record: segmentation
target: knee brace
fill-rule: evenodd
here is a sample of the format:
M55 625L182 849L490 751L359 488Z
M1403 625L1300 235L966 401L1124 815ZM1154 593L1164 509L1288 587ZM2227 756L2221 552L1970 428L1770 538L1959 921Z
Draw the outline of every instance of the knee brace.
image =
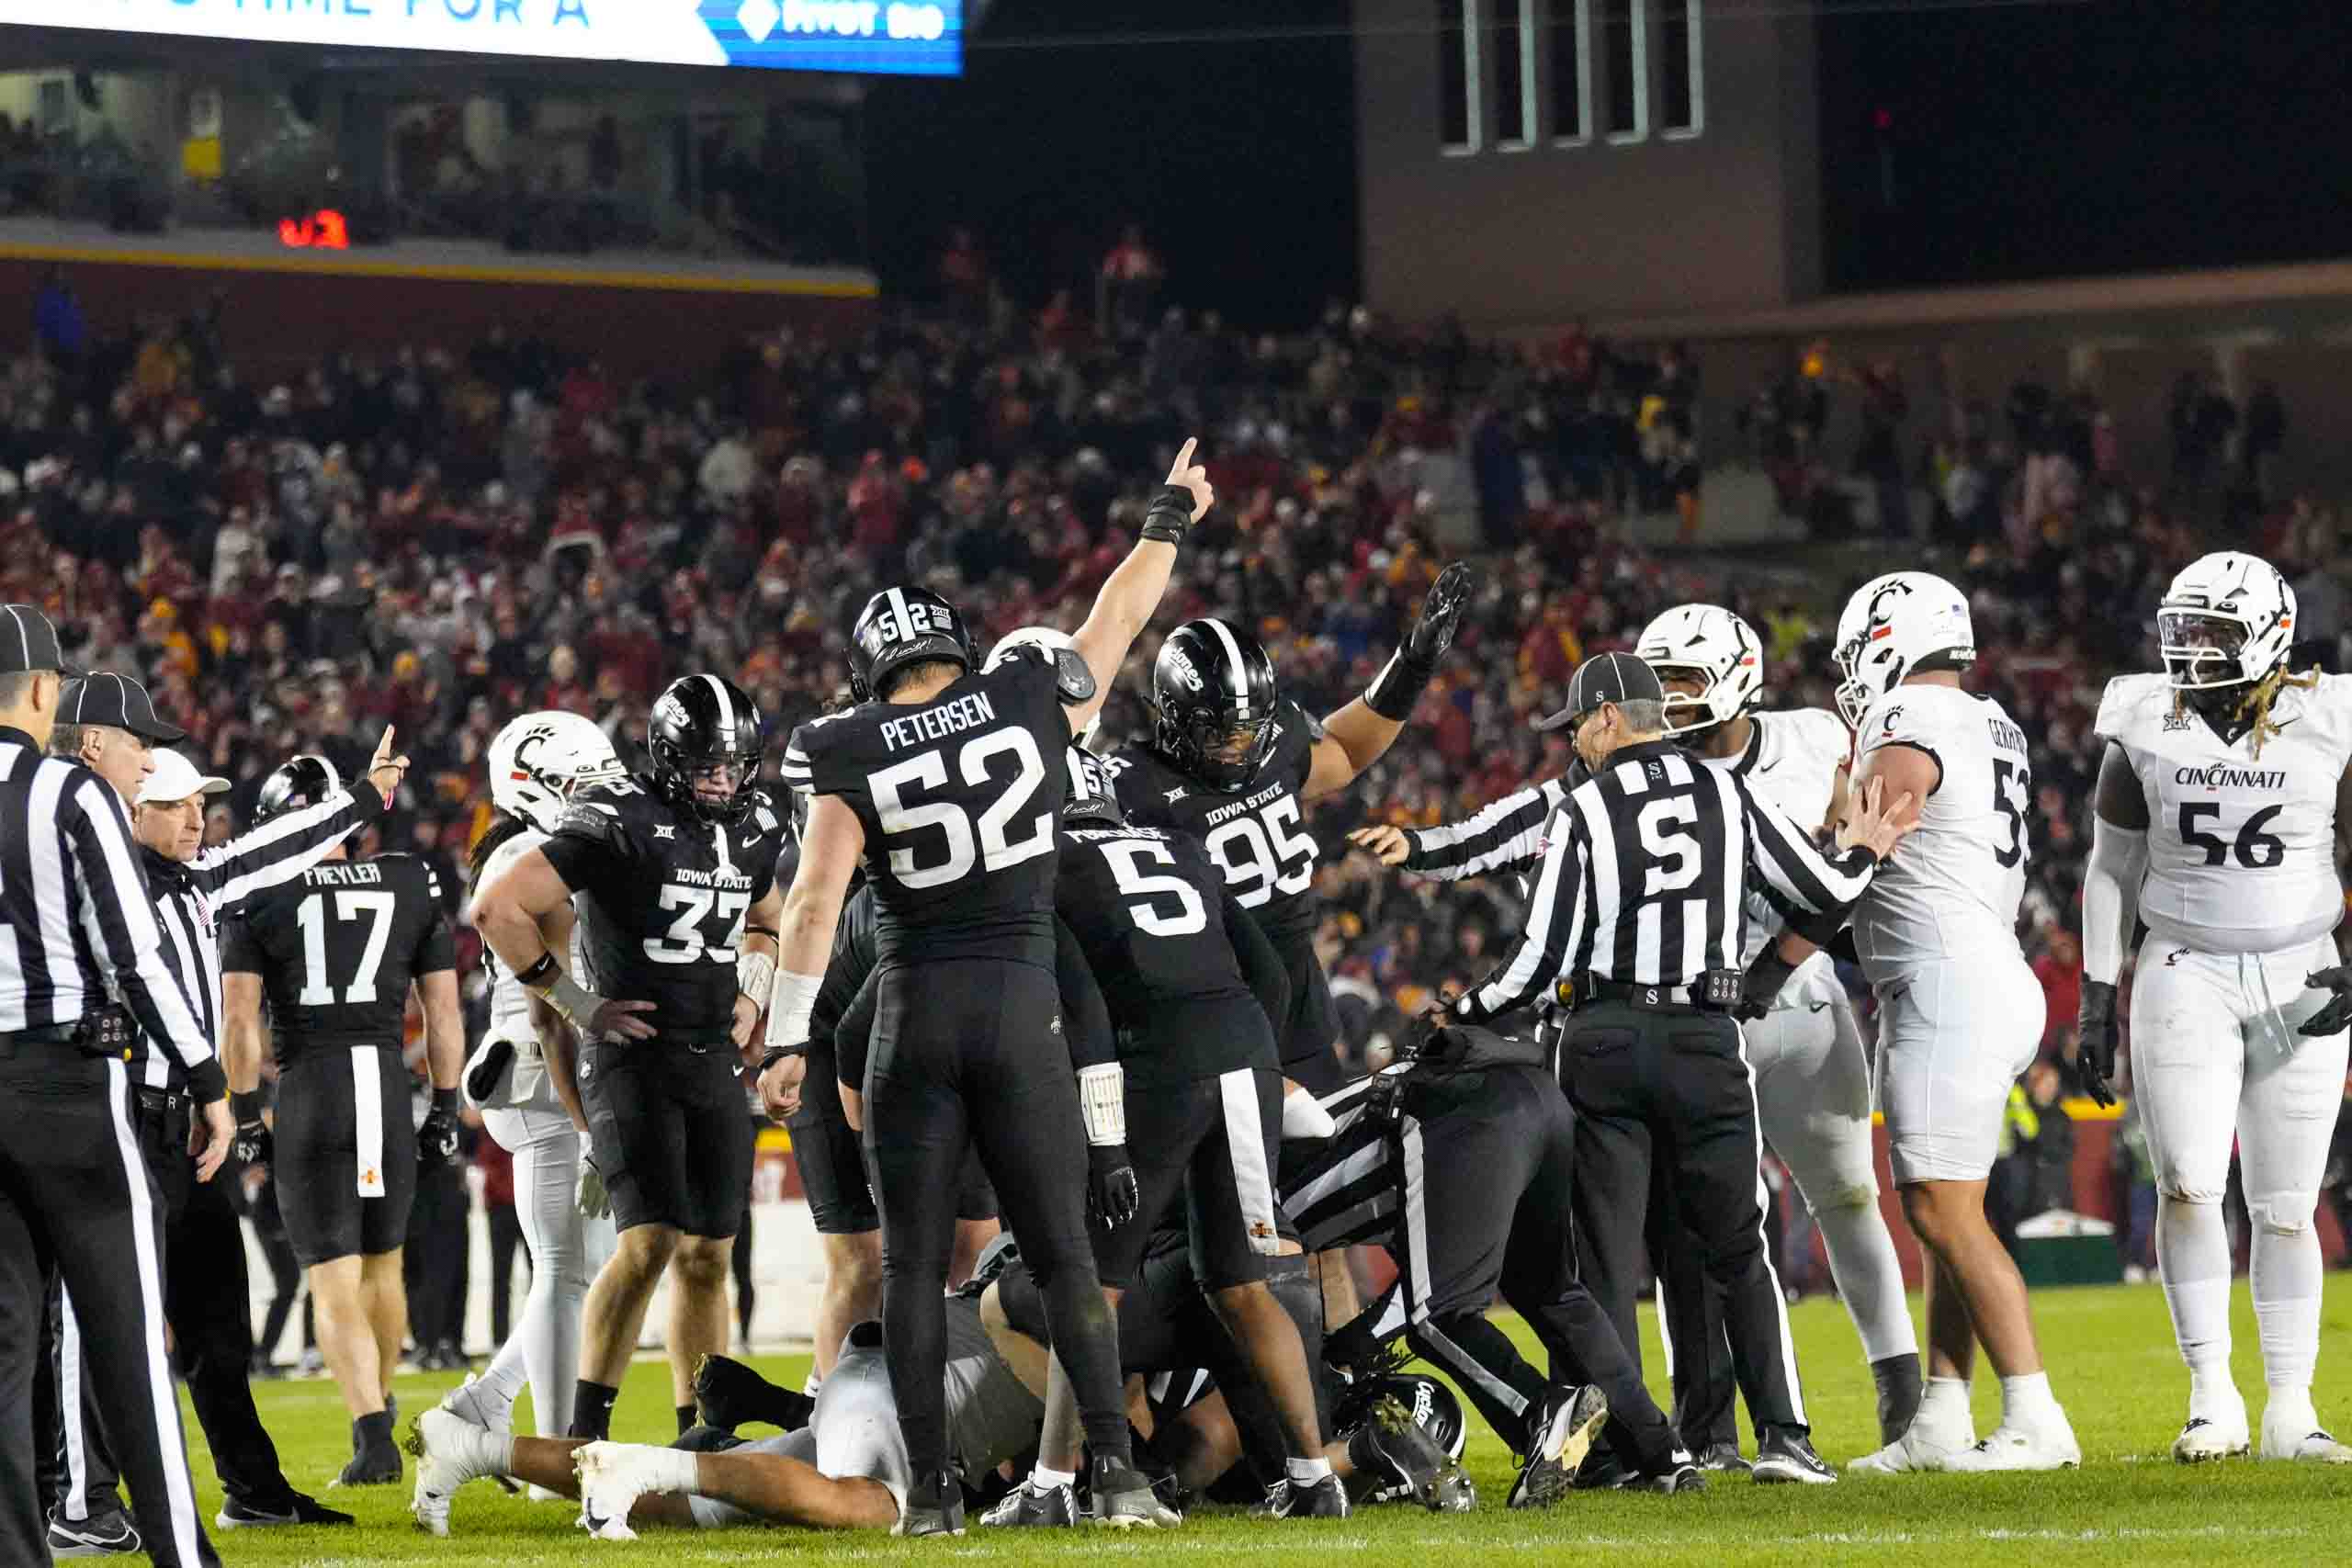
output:
M1859 1184L1844 1184L1833 1189L1818 1200L1808 1204L1808 1211L1816 1217L1828 1211L1871 1206L1875 1204L1879 1195L1874 1177Z
M2160 1178L2158 1187L2159 1196L2169 1201L2204 1206L2218 1206L2223 1201L2224 1192L2221 1187L2207 1187L2185 1184L2175 1179Z
M2270 1235L2295 1237L2312 1229L2318 1193L2289 1191L2247 1195L2247 1208L2253 1222Z
M1320 1286L1304 1256L1276 1258L1269 1261L1267 1284L1272 1295L1293 1320L1311 1366L1319 1365L1325 1336L1324 1303Z

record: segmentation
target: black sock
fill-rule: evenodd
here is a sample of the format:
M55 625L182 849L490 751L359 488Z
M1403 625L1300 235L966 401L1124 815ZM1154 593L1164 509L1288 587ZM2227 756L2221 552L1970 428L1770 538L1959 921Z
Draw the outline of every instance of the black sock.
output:
M356 1417L352 1424L354 1453L364 1453L370 1450L391 1445L393 1439L393 1418L390 1410L380 1410Z
M618 1388L582 1378L575 1381L575 1411L568 1437L595 1441L608 1440L612 1409L617 1399Z
M678 1434L682 1436L698 1423L696 1404L689 1403L675 1407Z

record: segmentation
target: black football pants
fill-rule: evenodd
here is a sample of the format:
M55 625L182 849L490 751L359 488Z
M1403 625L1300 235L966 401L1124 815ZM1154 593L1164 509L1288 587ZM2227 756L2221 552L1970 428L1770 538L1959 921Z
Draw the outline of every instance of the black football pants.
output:
M1670 1220L1686 1238L1707 1288L1718 1294L1736 1380L1758 1427L1807 1428L1793 1345L1764 1235L1759 1169L1761 1153L1752 1082L1736 1024L1728 1015L1692 1010L1653 1010L1606 1001L1578 1010L1566 1023L1560 1053L1560 1075L1577 1116L1574 1212L1580 1273L1635 1357L1635 1313L1654 1178L1671 1197Z
M935 1475L947 1466L944 1293L967 1151L974 1146L1046 1303L1051 1342L1069 1376L1095 1457L1129 1457L1115 1321L1102 1294L1087 1230L1088 1156L1075 1074L1059 1025L1059 997L1054 970L1011 961L953 960L896 965L883 972L865 1091L865 1129L883 1232L883 1329L900 1422L915 1477Z

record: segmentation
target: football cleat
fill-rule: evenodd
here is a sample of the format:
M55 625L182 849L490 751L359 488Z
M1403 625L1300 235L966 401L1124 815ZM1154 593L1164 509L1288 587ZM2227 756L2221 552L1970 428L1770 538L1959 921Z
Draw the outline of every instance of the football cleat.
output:
M54 1559L139 1554L142 1550L142 1539L125 1513L117 1510L79 1521L53 1517L49 1524L47 1535L48 1554Z
M1064 1483L1039 1490L1033 1482L1023 1482L981 1516L980 1524L992 1528L1075 1528L1080 1518L1074 1485Z
M745 1363L723 1355L705 1354L697 1360L692 1383L699 1424L731 1432L748 1424L769 1423L791 1431L806 1425L814 1406L814 1397L776 1387Z
M491 1476L493 1472L478 1451L483 1445L480 1431L451 1412L437 1407L424 1413L412 1426L402 1445L417 1462L411 1510L417 1527L436 1537L447 1536L451 1505L455 1493L468 1482Z
M1748 1473L1752 1468L1735 1443L1716 1443L1705 1447L1695 1455L1695 1463L1704 1472Z
M232 1499L226 1501L215 1518L216 1528L225 1530L291 1527L307 1525L348 1526L356 1522L353 1515L325 1507L309 1495L293 1493L291 1506L284 1511L256 1507Z
M1975 1445L1972 1427L1963 1428L1952 1441L1943 1441L1916 1420L1903 1437L1877 1450L1849 1461L1845 1470L1849 1475L1880 1475L1912 1472L1933 1472L1946 1470L1953 1455L1968 1450Z
M1608 1419L1609 1409L1605 1396L1597 1387L1587 1386L1550 1392L1530 1426L1534 1441L1510 1494L1507 1506L1512 1508L1544 1507L1555 1504L1573 1490L1573 1481Z
M910 1538L938 1535L962 1536L966 1533L965 1512L961 1486L954 1476L943 1473L926 1478L918 1478L912 1486L891 1533Z
M1769 1427L1759 1441L1758 1454L1751 1471L1753 1480L1759 1483L1830 1484L1838 1479L1836 1473L1817 1454L1805 1433L1787 1427Z
M476 1376L469 1375L461 1384L448 1393L440 1403L441 1409L477 1427L501 1435L512 1432L512 1401L500 1401Z
M2171 1446L2171 1453L2176 1461L2185 1464L2205 1463L2246 1454L2252 1444L2242 1409L2234 1424L2195 1416L2188 1419Z
M638 1497L669 1489L663 1472L673 1450L635 1444L598 1441L583 1445L572 1453L573 1465L580 1483L583 1519L594 1520L591 1533L598 1540L624 1541L638 1539L626 1521Z
M2050 1471L2079 1468L2082 1451L2062 1413L2052 1422L2033 1430L2005 1424L1973 1447L1948 1456L1942 1469L1951 1473L1978 1473Z
M1182 1523L1182 1515L1161 1499L1148 1478L1131 1463L1110 1455L1093 1460L1090 1472L1092 1523L1114 1529L1173 1529Z
M1269 1491L1265 1502L1252 1511L1252 1518L1345 1518L1351 1512L1346 1491L1336 1475L1327 1475L1305 1486L1287 1478L1276 1483Z
M1676 1464L1667 1469L1641 1476L1630 1483L1632 1488L1668 1495L1701 1493L1707 1489L1707 1478L1695 1463L1686 1461Z
M1466 1472L1440 1447L1433 1436L1395 1398L1383 1398L1375 1404L1369 1416L1350 1434L1346 1443L1360 1473L1374 1479L1373 1498L1408 1496L1434 1512L1467 1512L1476 1507L1476 1488Z
M2265 1411L2261 1458L2335 1464L2352 1463L2352 1449L2335 1439L2330 1432L2317 1426L2307 1405L2300 1411Z

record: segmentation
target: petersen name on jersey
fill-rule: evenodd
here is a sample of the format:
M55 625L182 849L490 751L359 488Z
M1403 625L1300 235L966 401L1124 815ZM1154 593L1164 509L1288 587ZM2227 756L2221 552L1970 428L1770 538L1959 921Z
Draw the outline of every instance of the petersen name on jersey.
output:
M2352 755L2352 677L2324 675L2315 688L2282 687L2271 710L2272 732L2255 755L2250 734L2226 743L2202 717L2176 708L2175 694L2162 672L2116 677L2107 687L2094 725L2098 735L2121 747L2142 787L2149 813L2148 858L2138 908L2153 936L2199 951L2228 954L2292 949L2333 930L2343 915L2343 890L2334 859L2337 785Z
M1925 752L1940 766L1940 781L1920 809L1921 827L1875 875L1853 914L1858 951L1875 979L1886 967L1986 952L2017 952L2015 924L2023 892L2032 795L2026 737L1997 702L1945 685L1909 684L1885 694L1867 712L1855 738L1858 761L1888 745L1905 745Z

